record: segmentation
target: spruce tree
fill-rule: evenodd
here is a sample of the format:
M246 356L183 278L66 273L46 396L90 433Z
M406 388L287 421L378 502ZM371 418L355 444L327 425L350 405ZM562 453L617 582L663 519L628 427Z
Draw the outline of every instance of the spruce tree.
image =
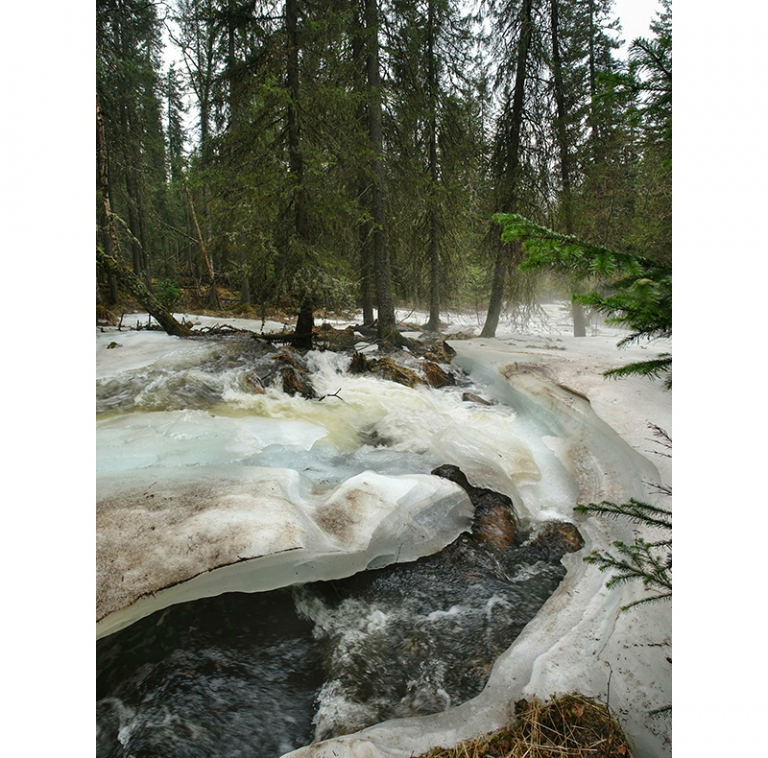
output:
M476 101L474 93L476 76L470 20L459 3L449 0L425 0L418 3L394 2L395 17L389 27L388 43L391 75L389 105L391 127L388 148L389 209L398 222L390 226L390 240L395 273L395 286L416 307L426 301L429 313L426 329L438 330L440 310L456 291L460 276L459 270L467 256L467 238L472 218L471 188L474 181L478 135Z
M513 73L513 83L510 89L509 79L504 80L504 101L502 114L499 120L496 142L495 169L497 207L507 214L517 211L522 189L523 157L522 139L530 61L529 56L534 40L535 24L533 10L534 0L522 0L516 9L506 2L498 8L495 18L495 29L498 36L497 43L504 55L499 75L508 77ZM511 263L518 262L520 251L514 246L499 245L498 230L490 228L487 238L490 248L494 253L493 279L487 314L481 335L486 338L495 336L502 309L507 273ZM516 18L516 36L511 39L509 29L509 18Z
M133 271L151 288L150 264L151 256L160 246L162 210L161 202L165 179L165 137L162 124L160 59L161 44L160 24L154 3L147 0L98 0L96 19L97 65L97 86L104 126L104 138L109 154L109 176L111 211L124 223L120 225L126 248L130 250Z
M363 0L366 53L366 69L368 124L372 154L371 161L372 184L371 189L371 215L373 227L373 256L378 319L377 328L379 339L398 342L402 340L396 326L394 303L391 283L389 253L387 237L387 221L385 192L384 149L381 70L379 37L380 23L379 0Z
M630 245L652 257L670 260L672 247L672 19L671 0L661 0L662 9L651 24L651 30L655 35L649 39L641 38L634 40L630 48L630 67L641 95L640 114L642 129L642 157L638 168L637 185L638 203L634 226L629 238Z

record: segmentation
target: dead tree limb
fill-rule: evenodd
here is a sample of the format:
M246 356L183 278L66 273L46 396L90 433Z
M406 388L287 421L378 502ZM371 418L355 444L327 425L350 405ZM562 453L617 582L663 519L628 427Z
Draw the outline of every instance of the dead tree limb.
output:
M340 389L335 392L336 393L331 393L324 395L319 398L318 397L318 402L323 400L326 398L331 397L335 397L345 402L343 398L340 396L341 388Z
M204 240L199 225L193 201L187 185L185 182L184 187L185 192L190 208L194 224L198 237L198 241L204 260L209 277L209 302L218 309L220 305L216 288L214 269L207 252Z

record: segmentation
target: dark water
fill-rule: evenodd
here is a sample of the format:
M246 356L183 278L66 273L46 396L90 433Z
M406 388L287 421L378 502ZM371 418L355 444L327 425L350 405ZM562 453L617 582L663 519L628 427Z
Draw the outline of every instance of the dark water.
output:
M441 553L410 564L399 564L335 582L322 582L261 594L232 594L171 607L101 641L97 644L97 758L167 756L194 758L205 756L273 758L303 745L392 718L438 712L478 695L487 681L493 662L513 641L566 574L560 560L564 551L538 543L515 544L499 552L465 534Z
M277 591L264 594L230 594L176 606L149 617L97 643L97 758L117 756L185 758L275 756L309 743L313 735L312 719L315 697L323 681L319 644L312 639L311 624L297 616L290 591Z
M566 571L558 559L551 563L541 550L514 546L498 552L464 535L440 554L412 563L371 571L337 582L306 585L295 590L299 608L315 622L315 635L323 641L324 665L327 677L318 699L316 739L324 739L387 720L439 712L479 695L487 681L495 659L509 647L563 578Z

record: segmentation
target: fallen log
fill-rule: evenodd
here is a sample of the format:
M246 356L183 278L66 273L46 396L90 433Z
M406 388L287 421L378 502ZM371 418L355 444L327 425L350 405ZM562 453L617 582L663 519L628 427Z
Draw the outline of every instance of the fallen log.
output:
M190 332L189 327L178 322L173 316L146 287L140 279L114 258L108 255L98 246L96 254L98 264L105 272L114 276L119 286L132 295L147 312L152 316L169 335L178 336L188 336Z

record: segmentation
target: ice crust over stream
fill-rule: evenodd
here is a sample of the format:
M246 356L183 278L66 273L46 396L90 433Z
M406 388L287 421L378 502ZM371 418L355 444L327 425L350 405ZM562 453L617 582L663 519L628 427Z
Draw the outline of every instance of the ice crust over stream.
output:
M254 394L252 376L265 377L270 361L253 341L236 339L194 342L151 332L128 332L115 337L122 346L106 351L115 334L97 335L98 559L97 637L171 604L228 591L256 591L319 579L348 576L364 569L435 552L467 528L472 509L463 490L428 473L446 461L461 467L473 484L510 495L522 520L531 526L548 519L572 520L576 502L647 497L649 484L661 480L657 469L596 414L586 397L564 385L543 352L491 341L452 342L458 354L453 363L468 374L456 387L411 389L368 376L357 377L344 373L349 359L329 352L308 354L317 395L339 394L317 402L289 396L268 382L265 394ZM531 692L543 696L573 688L604 695L604 666L585 670L584 657L600 657L627 622L617 611L626 596L604 590L604 576L583 564L580 554L565 559L569 572L563 584L495 667L486 689L475 699L444 714L381 724L361 733L298 749L295 757L405 755L501 726L515 697ZM589 550L632 535L631 529L589 521L579 525ZM643 714L632 715L640 755L667 755L663 735L646 736ZM657 684L613 682L619 698L630 699L632 686L645 688L640 709L664 696ZM497 403L489 407L461 401L467 389Z

